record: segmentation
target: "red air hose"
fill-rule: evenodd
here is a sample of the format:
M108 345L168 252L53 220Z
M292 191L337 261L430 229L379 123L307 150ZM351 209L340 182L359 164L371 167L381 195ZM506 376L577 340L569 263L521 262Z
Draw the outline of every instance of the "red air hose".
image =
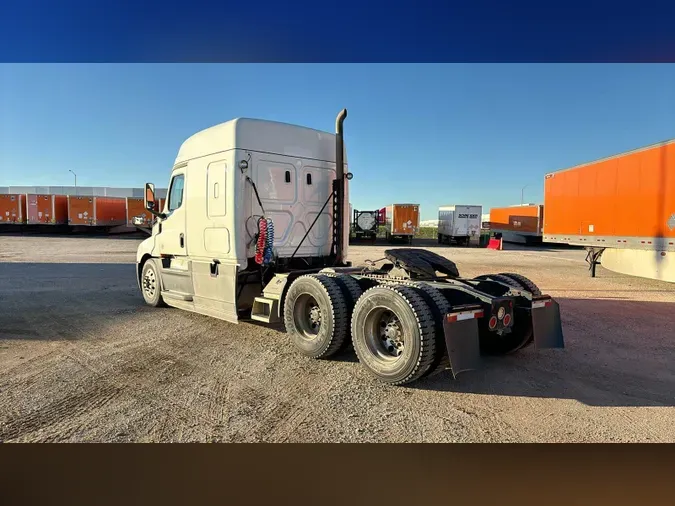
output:
M264 258L264 253L267 240L267 222L264 218L260 218L258 222L259 233L256 248L255 260L257 264L262 265Z

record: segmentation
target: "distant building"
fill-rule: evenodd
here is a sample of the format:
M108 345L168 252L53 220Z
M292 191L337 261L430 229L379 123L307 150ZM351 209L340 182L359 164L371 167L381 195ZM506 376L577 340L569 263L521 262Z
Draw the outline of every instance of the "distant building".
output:
M135 197L142 198L144 195L144 188L96 187L76 186L0 186L0 194L44 194L94 196L125 197ZM156 188L155 191L157 198L166 198L167 193L167 189Z

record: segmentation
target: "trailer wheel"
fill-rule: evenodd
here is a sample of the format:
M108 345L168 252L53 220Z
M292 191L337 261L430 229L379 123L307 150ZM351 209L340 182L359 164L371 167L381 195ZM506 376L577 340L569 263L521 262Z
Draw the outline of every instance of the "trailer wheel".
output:
M442 291L423 282L419 282L414 285L422 294L430 308L433 314L435 322L435 356L430 367L425 376L432 376L444 371L450 367L450 361L445 342L443 322L446 315L450 312L451 306Z
M326 358L336 353L341 347L347 338L349 330L349 319L345 297L336 281L326 275L305 275L296 279L288 290L284 305L284 321L286 330L294 344L302 354L312 358Z
M151 257L143 265L141 276L141 289L144 300L149 305L153 307L166 307L166 305L161 294L161 288L159 272L155 262Z
M443 242L443 236L440 234L437 235L438 239L438 244L442 244Z
M351 318L353 310L357 301L363 293L363 289L356 279L348 275L342 274L331 278L338 284L345 298L346 308L346 312L348 321L347 326L351 328ZM340 350L348 349L351 344L351 339L345 338Z
M536 284L524 276L514 273L501 273L498 275L509 278L516 282L523 289L530 292L533 296L538 296L543 294Z
M428 371L435 357L435 336L434 319L431 309L416 289L404 286L388 286L380 285L367 290L358 300L352 316L352 337L355 351L360 362L375 376L382 381L390 384L401 385L417 380Z

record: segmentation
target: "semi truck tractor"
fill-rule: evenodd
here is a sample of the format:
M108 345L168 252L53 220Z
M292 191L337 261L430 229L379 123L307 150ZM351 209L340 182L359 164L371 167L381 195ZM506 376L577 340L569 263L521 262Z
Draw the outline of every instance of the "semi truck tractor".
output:
M153 307L170 306L236 323L252 320L273 324L282 323L291 342L304 356L326 360L352 344L360 363L379 380L399 386L448 368L455 375L479 367L481 356L509 354L533 343L538 348L558 348L564 345L558 304L525 277L511 273L489 274L470 279L462 279L454 262L423 249L403 248L385 250L384 259L357 266L348 261L349 183L353 176L348 170L342 127L348 111L342 110L337 117L335 134L283 123L243 118L222 123L193 135L181 145L170 176L168 197L160 211L152 183L145 184L145 207L157 217L150 236L140 244L137 254L137 283L146 303Z

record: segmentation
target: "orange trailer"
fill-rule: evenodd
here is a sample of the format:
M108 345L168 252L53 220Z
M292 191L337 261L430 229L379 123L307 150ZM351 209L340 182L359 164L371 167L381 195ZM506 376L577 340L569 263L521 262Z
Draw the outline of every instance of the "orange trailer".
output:
M406 238L411 244L413 236L419 231L420 216L418 204L392 204L380 210L384 215L384 221L386 230L387 240L394 238Z
M68 204L66 195L38 194L27 194L27 223L33 225L39 224L42 225L59 225L68 223Z
M672 277L675 282L675 139L672 140L548 174L545 178L545 215L543 233L544 241L586 246L589 250L592 275L601 255L603 266L612 264L620 272L665 279L672 275L664 272L673 268ZM616 250L643 251L632 254L630 262L626 261L628 254L615 254ZM644 274L649 270L653 275Z
M22 194L0 194L0 224L26 224L26 196Z
M155 218L150 212L145 209L144 198L140 197L127 197L126 202L127 209L126 216L126 222L127 226L135 226L132 219L139 216L143 218L143 222L141 226L149 226L153 223ZM163 209L165 199L161 198L158 198L158 210L160 213Z
M541 240L543 233L543 217L544 205L528 204L526 205L520 205L490 209L490 228L491 232L501 233L504 241L511 242L527 242L533 240Z
M126 221L127 211L125 198L96 196L78 196L68 195L68 219L70 225L99 226L113 226L124 225Z

